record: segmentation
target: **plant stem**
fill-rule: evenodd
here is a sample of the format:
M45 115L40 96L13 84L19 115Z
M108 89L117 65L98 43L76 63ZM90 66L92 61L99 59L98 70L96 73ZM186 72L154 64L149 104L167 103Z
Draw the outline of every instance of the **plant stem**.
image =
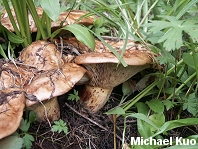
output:
M50 37L51 37L51 20L44 11L44 14L46 17L45 16L46 20L46 24L47 36Z
M143 97L151 90L159 83L163 80L160 79L155 80L153 83L152 83L146 88L137 95L132 99L131 100L127 102L122 106L125 111L127 111L129 109L135 104ZM167 76L175 70L175 66L171 67L166 73L166 77ZM176 66L180 65L184 62L183 59L179 61L176 65ZM120 115L117 115L118 118ZM178 91L177 89L176 92ZM192 55L192 52L191 53Z
M41 33L43 39L45 39L47 37L45 32L41 24L41 22L39 18L34 4L32 0L26 0L27 4L28 7L31 13L35 23L38 29Z
M179 91L180 91L182 87L186 85L186 83L190 81L190 80L196 76L196 72L194 73L185 81L175 90L175 93L170 95L166 100L170 100L173 96L175 94Z
M9 5L7 0L3 0L3 3L5 7L7 13L9 17L11 23L13 27L16 34L21 37L21 35L15 21L10 9Z
M31 44L32 40L30 29L29 23L29 19L28 14L26 2L25 0L21 0L22 10L21 11L23 15L21 15L21 20L22 18L23 25L25 32L27 38L28 44Z
M130 108L136 103L143 97L152 89L162 80L159 79L155 81L142 91L131 100L124 105L123 104L123 109L126 111Z
M23 16L21 11L22 7L27 7L25 6L21 5L20 1L12 0L11 0L12 2L12 4L14 8L15 13L17 20L20 30L21 35L24 40L23 46L26 47L28 46L28 42L24 28L24 23L22 19L22 15Z

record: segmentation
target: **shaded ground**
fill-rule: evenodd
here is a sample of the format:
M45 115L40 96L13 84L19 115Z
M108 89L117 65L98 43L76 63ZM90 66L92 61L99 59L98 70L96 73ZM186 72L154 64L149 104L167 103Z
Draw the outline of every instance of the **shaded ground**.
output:
M68 126L69 132L66 136L64 133L52 133L51 129L48 123L41 123L41 124L37 122L33 123L31 127L30 132L34 134L35 140L33 144L32 149L114 149L114 141L113 118L103 113L116 106L117 106L121 97L120 93L118 91L121 89L119 85L113 92L111 96L111 101L106 104L103 109L101 109L98 113L94 114L90 114L81 107L84 107L80 104L72 101L67 101L67 95L74 92L72 90L68 93L59 97L59 102L61 109L61 119L65 121ZM166 137L187 137L194 134L198 133L195 125L190 127L183 127L169 131ZM132 119L127 119L126 126L125 142L130 143L131 137L135 137L139 136L137 131L136 120L131 118ZM124 123L123 117L119 117L116 122L116 129L117 137L116 139L117 149L121 149L122 140L122 136ZM170 119L175 119L178 109L176 108L167 112L166 115L167 120ZM187 111L183 111L180 118L187 118L192 117Z
M85 110L83 109L81 104L71 101L66 100L68 94L59 97L59 102L61 106L61 119L67 123L70 132L66 135L63 133L57 134L59 133L53 133L49 130L51 129L48 123L41 123L41 124L37 122L33 123L30 132L34 133L35 141L33 145L32 149L40 149L38 148L45 149L87 149L85 148L94 149L112 149L114 144L113 118L103 113L114 107L119 103L117 96L119 97L119 95L112 94L111 101L106 104L104 108L95 114L90 114ZM128 138L124 138L129 141L131 136L137 136L136 124L136 120L128 119L127 122L127 130L126 130ZM121 148L122 135L123 127L123 118L119 117L116 122L117 130L117 138L116 140L117 144L117 148Z

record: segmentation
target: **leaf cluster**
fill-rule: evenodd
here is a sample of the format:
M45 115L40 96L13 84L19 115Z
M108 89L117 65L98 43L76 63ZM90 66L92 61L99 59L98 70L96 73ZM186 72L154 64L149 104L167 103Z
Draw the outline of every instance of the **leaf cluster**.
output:
M78 91L74 89L74 93L73 94L69 94L68 96L68 100L74 101L75 99L76 102L79 101L80 98L78 94Z
M61 119L59 121L55 121L53 126L52 127L51 131L54 132L59 132L57 133L65 132L63 133L68 134L68 128L66 123Z
M149 21L151 22L145 25L145 26L149 27L149 31L151 32L152 36L156 34L162 33L163 35L159 37L158 41L156 42L161 43L163 43L163 48L164 46L165 50L169 51L178 49L184 45L183 40L183 36L185 36L185 34L195 43L197 42L198 38L198 31L197 26L198 24L197 17L192 17L188 19L180 20L179 20L174 16L158 16L160 17L167 20L159 20Z
M32 110L29 114L29 115L28 119L22 119L21 123L19 128L22 132L20 135L23 140L23 147L27 149L30 149L32 145L33 140L34 142L34 138L31 134L30 135L28 131L31 125L31 123L35 121L36 119L36 115Z

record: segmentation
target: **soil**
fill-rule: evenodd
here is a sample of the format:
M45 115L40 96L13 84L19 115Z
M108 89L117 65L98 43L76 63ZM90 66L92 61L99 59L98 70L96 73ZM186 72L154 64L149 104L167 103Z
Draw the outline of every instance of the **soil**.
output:
M113 117L105 114L108 110L118 105L121 95L114 92L117 90L120 90L120 86L114 90L112 94L109 102L98 112L94 114L90 113L84 109L82 104L79 102L71 101L67 100L68 94L73 92L72 90L66 94L59 97L58 98L61 110L61 119L65 121L67 124L69 131L67 135L63 133L52 132L49 123L41 123L35 122L31 125L30 132L34 136L35 140L32 145L32 149L114 149L114 130ZM137 133L136 120L131 118L132 119L127 119L126 126L127 124L126 130L125 141L129 143L130 141L130 137L134 137L138 135ZM121 149L123 128L124 126L124 120L121 116L116 119L116 143L117 149Z
M73 93L73 90L66 94L59 97L58 98L61 110L61 119L66 122L69 130L68 134L52 132L49 123L41 123L35 122L31 125L30 132L34 136L35 140L33 144L31 149L114 149L114 125L112 116L108 116L105 112L117 106L121 97L121 86L117 86L113 91L111 95L110 100L100 111L94 114L90 113L84 109L83 105L79 102L71 101L67 100L69 93ZM187 137L194 134L198 133L195 125L190 127L183 127L169 131L167 135L162 137ZM126 121L125 140L126 143L130 144L131 137L135 137L139 136L137 128L136 120L132 118L128 118ZM116 119L116 148L121 149L124 123L124 118L121 116ZM178 109L172 109L166 113L166 118L170 120L170 119L174 119L177 113ZM181 113L182 118L187 118L192 117L186 110ZM137 109L133 109L130 111L134 111Z

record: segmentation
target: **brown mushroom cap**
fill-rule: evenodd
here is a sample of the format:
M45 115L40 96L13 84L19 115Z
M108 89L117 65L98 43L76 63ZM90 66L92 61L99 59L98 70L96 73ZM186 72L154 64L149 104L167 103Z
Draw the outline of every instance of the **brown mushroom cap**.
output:
M20 124L22 118L23 112L25 106L24 101L25 100L23 92L18 88L8 88L10 89L1 90L0 93L0 131L0 139L1 139L15 132L18 128Z
M75 21L77 20L82 16L88 13L89 12L78 10L74 10L69 12L64 12L60 13L60 14L59 18L57 22L52 21L51 27L55 29L59 27L62 21L64 21L63 26L70 25L68 24L73 24L74 22L85 25L89 25L93 24L94 20L94 17L92 16L87 17L82 19L77 22ZM11 23L7 13L5 9L3 13L1 16L1 21L2 25L12 32L14 32L14 29ZM31 33L32 32L37 32L37 28L35 23L34 20L30 14L28 14L29 24ZM40 18L41 18L43 13L43 9L39 7L37 7L36 10L39 17ZM11 12L14 18L15 22L17 22L16 16L13 8L12 10L11 8Z
M119 61L118 59L113 53L109 52L97 53L99 52L90 52L92 53L88 53L80 55L75 58L75 63L80 64L85 64L102 63L119 63ZM150 51L138 50L126 50L122 58L127 64L128 65L138 66L145 65L153 63L153 59L151 59L152 56ZM119 54L122 52L118 51Z
M61 55L60 51L58 51L56 46L52 43L45 41L39 40L32 43L32 44L27 47L21 52L19 57L19 61L21 61L25 64L30 66L35 67L39 70L37 71L44 70L49 70L58 69L59 64L60 66L64 64L64 60L61 56Z
M57 98L52 98L63 94L69 91L73 87L75 83L83 83L88 81L89 79L85 73L86 71L83 67L72 64L67 63L68 61L67 56L62 55L57 46L51 42L38 40L34 42L22 51L18 59L24 64L32 67L36 67L37 72L35 72L35 76L30 80L29 84L24 87L26 94L27 99L26 104L30 110L32 110L36 113L37 117L37 121L46 121L46 116L50 122L56 120L60 117L60 111L58 103ZM43 104L39 103L43 100Z
M17 87L19 88L23 88L23 86L27 85L30 81L35 75L36 74L36 70L33 68L28 66L17 64L12 63L14 62L6 62L2 65L1 70L0 83L0 87L3 89L9 88L13 88Z
M78 64L70 63L66 63L65 65L61 67L59 71L57 70L51 71L43 74L34 78L29 85L25 86L25 88L24 89L27 95L26 96L30 99L26 101L26 105L29 106L30 106L38 102L38 101L42 101L54 97L61 95L67 92L71 89L72 89L75 84L81 79L86 72L86 71L83 67L76 65Z

